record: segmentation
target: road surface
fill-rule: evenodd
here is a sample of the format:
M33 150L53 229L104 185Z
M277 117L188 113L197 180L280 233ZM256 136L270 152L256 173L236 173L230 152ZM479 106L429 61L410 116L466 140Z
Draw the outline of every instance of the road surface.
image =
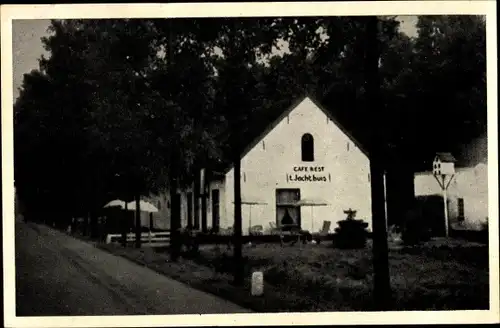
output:
M230 302L191 288L177 281L170 279L151 270L132 263L123 258L112 255L96 248L92 245L45 226L28 223L16 222L16 316L71 316L94 315L140 315L228 313L244 313L249 311Z

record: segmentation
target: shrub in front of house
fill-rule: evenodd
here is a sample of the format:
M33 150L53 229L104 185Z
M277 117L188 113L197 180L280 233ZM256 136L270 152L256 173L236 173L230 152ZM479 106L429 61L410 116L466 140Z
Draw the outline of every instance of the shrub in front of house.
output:
M347 214L347 218L338 222L338 226L335 230L335 236L333 240L333 244L334 248L349 249L365 248L368 235L368 223L362 220L355 219L356 211L350 210L350 209L343 212Z

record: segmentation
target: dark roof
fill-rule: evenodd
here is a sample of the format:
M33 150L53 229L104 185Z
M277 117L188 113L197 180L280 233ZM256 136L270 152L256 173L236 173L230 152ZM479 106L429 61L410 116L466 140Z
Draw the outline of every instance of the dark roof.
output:
M436 156L440 161L445 162L451 162L455 163L456 161L455 157L450 153L448 152L438 152L437 154L436 152Z
M351 134L343 125L339 123L332 113L328 110L312 95L305 93L291 100L280 103L287 106L278 107L274 112L274 115L269 115L270 119L266 120L261 117L256 117L255 120L256 124L248 124L251 128L241 133L241 140L243 147L241 158L245 157L248 153L253 148L284 119L303 101L308 98L342 131L365 155L369 157L368 152L362 144L355 138ZM219 172L227 173L233 167L231 162L219 168Z

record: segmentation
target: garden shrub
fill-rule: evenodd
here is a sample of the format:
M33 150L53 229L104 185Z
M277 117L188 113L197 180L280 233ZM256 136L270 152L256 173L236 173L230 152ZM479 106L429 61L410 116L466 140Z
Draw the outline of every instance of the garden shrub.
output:
M280 265L275 265L267 269L264 275L265 279L267 282L277 286L289 280L290 277L289 272L284 266Z
M372 265L370 261L360 260L358 260L348 265L348 277L349 277L355 280L362 280L366 278L370 271Z
M368 235L367 228L369 224L364 221L355 219L356 213L357 212L350 209L343 212L347 214L346 219L338 222L339 227L335 228L336 234L333 241L333 246L337 248L346 249L354 249L365 248Z

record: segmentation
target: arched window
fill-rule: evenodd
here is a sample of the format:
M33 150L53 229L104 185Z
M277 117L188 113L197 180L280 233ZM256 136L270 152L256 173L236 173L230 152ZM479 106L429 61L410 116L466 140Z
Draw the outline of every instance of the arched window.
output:
M307 133L302 136L301 141L302 161L309 162L315 161L314 160L314 140L312 135L308 133Z

